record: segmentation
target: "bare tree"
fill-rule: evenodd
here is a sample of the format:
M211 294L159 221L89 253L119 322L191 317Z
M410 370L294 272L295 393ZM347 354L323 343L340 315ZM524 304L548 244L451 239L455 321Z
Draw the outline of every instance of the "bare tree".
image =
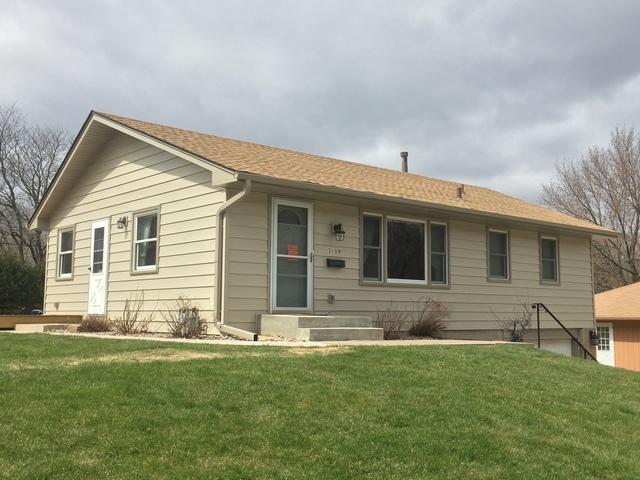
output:
M37 262L43 261L46 245L41 231L30 232L27 228L28 220L42 198L58 167L69 144L68 134L60 128L44 128L28 125L20 110L15 106L0 106L0 249L10 249L16 251L21 260Z
M618 239L594 240L593 245L594 279L597 292L640 281L640 133L633 128L628 129L615 129L611 134L609 147L591 147L579 160L566 162L556 166L556 179L543 187L543 203L563 212L615 230L622 234Z

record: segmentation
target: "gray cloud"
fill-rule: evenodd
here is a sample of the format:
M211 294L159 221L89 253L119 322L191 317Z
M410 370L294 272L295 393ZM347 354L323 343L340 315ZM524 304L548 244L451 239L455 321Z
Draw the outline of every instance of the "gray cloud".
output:
M640 36L636 34L640 3L633 1L539 1L321 2L136 2L14 2L5 0L0 18L0 103L18 103L36 122L61 125L75 132L91 108L203 131L394 168L399 166L399 150L409 150L412 172L488 186L534 201L557 161L578 156L589 145L606 142L612 127L635 124L640 106Z

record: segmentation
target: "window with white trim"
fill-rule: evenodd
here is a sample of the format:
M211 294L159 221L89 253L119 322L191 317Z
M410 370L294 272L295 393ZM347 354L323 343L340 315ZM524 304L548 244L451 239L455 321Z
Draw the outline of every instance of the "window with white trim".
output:
M426 260L425 249L425 223L395 218L388 218L386 223L387 239L386 257L387 261L387 279L392 282L426 282L425 269Z
M489 230L488 235L488 277L491 279L497 279L504 280L509 279L509 243L508 233L504 231L494 230Z
M157 267L157 246L158 216L158 212L146 212L134 216L134 270L155 270Z
M66 230L60 230L59 233L58 243L59 247L58 260L58 278L67 278L72 276L73 264L73 253L74 233L74 229L68 229Z
M362 276L364 281L369 281L378 282L382 281L382 215L364 214L363 219L362 248Z
M598 326L597 329L598 340L597 351L610 351L611 346L610 343L610 331L609 327L604 327Z
M447 225L442 223L436 223L432 222L430 225L430 281L434 284L448 284L447 251Z
M540 240L541 264L541 279L545 282L559 282L558 267L558 250L557 239L552 237L541 237Z

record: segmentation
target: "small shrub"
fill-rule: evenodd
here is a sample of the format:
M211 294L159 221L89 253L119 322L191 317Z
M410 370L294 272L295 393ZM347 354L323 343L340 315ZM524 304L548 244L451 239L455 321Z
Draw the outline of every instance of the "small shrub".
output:
M77 331L82 332L107 332L111 330L111 325L107 317L103 315L86 315L81 321L77 328Z
M142 311L144 304L144 290L139 290L132 299L126 299L122 315L112 320L112 324L114 329L117 333L122 335L133 334L148 333L149 325L152 320L152 314L146 314Z
M501 326L512 342L522 342L527 332L531 327L533 315L533 311L530 306L529 302L522 302L511 318L501 322Z
M397 310L393 308L393 302L390 302L386 309L378 312L375 323L376 327L383 329L383 336L385 340L397 339L401 337L401 333L407 322L409 312L401 310Z
M441 338L447 326L446 318L448 317L448 309L445 304L435 301L429 297L425 297L414 304L412 311L412 323L408 332L410 336L421 337Z
M181 295L172 306L168 307L167 311L162 314L167 324L168 329L172 336L182 338L199 338L205 336L207 332L207 324L206 320L200 317L199 310L195 304L191 300Z

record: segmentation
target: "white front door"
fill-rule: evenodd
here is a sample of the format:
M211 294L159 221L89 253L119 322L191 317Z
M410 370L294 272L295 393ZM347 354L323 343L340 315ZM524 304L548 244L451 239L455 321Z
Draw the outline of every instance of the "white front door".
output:
M107 219L97 221L92 224L91 247L89 272L89 285L88 314L102 315L106 313L106 288L108 267L109 223Z
M310 203L284 199L274 199L272 203L271 248L271 310L312 311L313 305L313 209Z
M615 366L614 347L613 324L609 323L598 323L597 326L598 341L597 350L597 359L599 363L611 366Z

